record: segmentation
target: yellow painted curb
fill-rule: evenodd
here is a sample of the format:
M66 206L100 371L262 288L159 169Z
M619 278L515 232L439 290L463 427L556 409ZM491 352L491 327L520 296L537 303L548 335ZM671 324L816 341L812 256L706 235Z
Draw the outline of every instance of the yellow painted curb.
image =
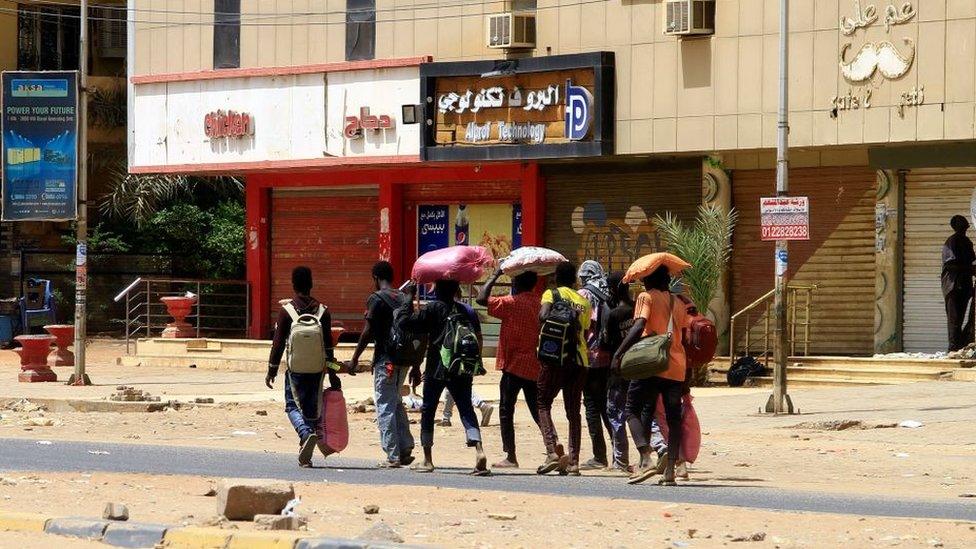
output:
M308 537L293 532L279 531L277 532L235 532L232 536L227 546L227 549L293 549L298 539Z
M9 512L0 512L0 531L37 532L43 532L47 523L52 517L45 515L31 513Z
M163 541L163 547L177 549L224 549L233 532L214 528L203 528L189 527L187 528L181 528L171 529L166 532Z

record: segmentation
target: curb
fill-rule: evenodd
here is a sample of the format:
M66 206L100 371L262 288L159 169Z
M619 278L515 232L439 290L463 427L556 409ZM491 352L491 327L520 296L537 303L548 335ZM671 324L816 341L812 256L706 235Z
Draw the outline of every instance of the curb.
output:
M41 533L45 531L45 527L52 517L45 515L31 513L9 512L0 512L0 531L29 532Z
M232 531L213 528L188 527L184 528L176 528L166 531L161 545L166 548L183 549L223 549L228 543L233 533Z
M163 525L119 522L114 522L109 524L101 541L108 545L127 548L139 548L154 547L162 542L169 527Z
M43 531L48 534L91 539L96 540L100 540L109 524L107 521L78 518L54 518L49 521Z

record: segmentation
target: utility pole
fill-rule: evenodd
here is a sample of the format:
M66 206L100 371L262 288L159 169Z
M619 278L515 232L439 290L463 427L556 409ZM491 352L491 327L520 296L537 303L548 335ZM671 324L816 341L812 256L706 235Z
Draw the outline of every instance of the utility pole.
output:
M75 367L73 375L69 378L68 385L91 385L91 380L85 372L86 362L86 350L87 268L87 183L88 177L87 140L88 54L89 50L88 27L88 0L81 0L80 10L79 87L78 116L79 120L78 143L78 186L77 190L78 212L76 227L76 270L75 315L74 321L75 331L74 351L75 355Z
M774 307L774 363L773 392L766 405L766 412L775 414L794 413L793 404L787 392L787 364L788 360L787 323L787 287L788 241L781 238L776 241L774 262L775 276ZM788 12L789 0L780 0L779 67L779 96L776 182L777 186L777 197L786 197L789 191L788 168L789 121L788 116L788 66L789 16Z

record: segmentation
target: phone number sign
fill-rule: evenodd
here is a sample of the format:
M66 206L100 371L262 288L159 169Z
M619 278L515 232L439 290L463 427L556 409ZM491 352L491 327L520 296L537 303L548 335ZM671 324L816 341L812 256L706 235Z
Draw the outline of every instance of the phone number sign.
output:
M788 240L809 240L809 202L808 197L772 197L760 199L761 231L761 239L765 241Z

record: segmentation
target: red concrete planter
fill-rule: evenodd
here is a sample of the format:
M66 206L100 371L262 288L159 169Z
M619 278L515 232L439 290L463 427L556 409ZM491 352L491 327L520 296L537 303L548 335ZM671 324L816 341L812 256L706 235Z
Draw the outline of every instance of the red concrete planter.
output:
M43 328L56 339L56 349L52 350L48 356L48 364L51 366L74 366L74 353L67 348L73 344L74 336L74 325L47 325Z
M48 365L48 357L51 345L55 342L55 337L51 335L21 335L14 338L22 347L14 350L21 356L21 372L18 377L19 382L52 382L57 381L57 375Z
M197 301L196 297L175 296L160 298L160 301L166 305L168 313L173 317L174 322L168 324L162 334L162 338L189 338L196 337L195 328L185 321L186 317L191 313L193 307Z

